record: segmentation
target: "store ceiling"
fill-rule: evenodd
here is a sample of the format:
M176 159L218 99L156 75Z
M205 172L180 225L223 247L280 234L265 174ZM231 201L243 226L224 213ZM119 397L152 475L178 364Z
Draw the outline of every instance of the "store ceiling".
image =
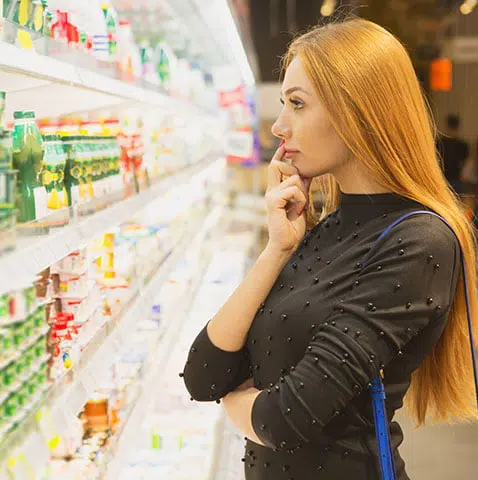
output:
M349 12L374 21L387 27L405 43L418 66L423 61L427 62L436 54L449 28L454 23L461 0L337 0L332 2L328 3L335 3L335 11L344 16ZM279 60L293 36L299 32L306 30L318 22L321 16L322 1L296 0L277 0L255 1L250 0L251 20L252 33L260 67L260 80L265 83L279 80Z
M121 19L129 19L138 40L145 38L155 41L165 39L179 55L194 58L207 67L221 66L236 61L219 33L221 26L216 11L219 3L228 3L232 11L257 82L276 82L279 78L280 59L293 36L319 22L324 1L316 0L207 0L113 0ZM413 58L418 69L427 64L437 53L443 41L451 31L461 0L325 0L334 5L334 10L344 16L349 12L368 18L387 27L405 43Z

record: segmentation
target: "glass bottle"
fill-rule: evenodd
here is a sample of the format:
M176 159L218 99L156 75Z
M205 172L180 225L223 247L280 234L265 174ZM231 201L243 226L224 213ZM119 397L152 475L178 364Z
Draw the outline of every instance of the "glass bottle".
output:
M45 147L44 164L41 176L42 184L46 188L48 210L57 210L65 207L64 190L64 178L65 160L58 148L60 141L58 135L53 134L49 134L44 136Z
M83 164L81 159L81 155L78 148L79 144L79 136L63 136L62 139L66 155L65 177L64 181L66 190L66 194L69 207L81 203L82 197L80 193L80 187L83 181Z
M29 111L27 112L14 112L14 119L13 142L13 168L18 171L16 195L16 205L18 213L18 220L21 222L27 222L40 217L46 213L46 196L40 182L40 176L43 166L43 161L44 149L41 135L36 125L34 112Z

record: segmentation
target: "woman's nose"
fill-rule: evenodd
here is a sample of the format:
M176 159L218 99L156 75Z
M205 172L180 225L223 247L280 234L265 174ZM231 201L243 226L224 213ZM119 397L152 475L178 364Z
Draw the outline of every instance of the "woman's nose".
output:
M286 139L290 137L291 132L290 128L283 123L280 118L276 120L272 126L271 131L273 135L281 139Z

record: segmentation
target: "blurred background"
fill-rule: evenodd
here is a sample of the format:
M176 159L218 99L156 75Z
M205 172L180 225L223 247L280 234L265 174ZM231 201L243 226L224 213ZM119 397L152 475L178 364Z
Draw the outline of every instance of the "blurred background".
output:
M476 223L478 176L478 0L81 0L2 0L0 10L0 480L158 480L243 480L243 438L230 426L218 405L191 403L179 375L193 339L233 291L267 243L265 196L268 164L278 145L270 130L280 111L280 59L293 37L319 23L351 14L375 21L397 35L408 50L439 129L437 144L446 176L466 207L470 222ZM406 434L402 450L412 480L477 480L478 424L413 429L404 411L399 415ZM318 208L323 200L315 190L315 201Z

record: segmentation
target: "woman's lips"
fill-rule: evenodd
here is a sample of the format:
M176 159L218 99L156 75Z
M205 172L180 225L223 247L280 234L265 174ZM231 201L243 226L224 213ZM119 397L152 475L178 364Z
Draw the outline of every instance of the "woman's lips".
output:
M296 154L301 153L297 150L286 150L284 156L286 158L291 158L295 156Z

